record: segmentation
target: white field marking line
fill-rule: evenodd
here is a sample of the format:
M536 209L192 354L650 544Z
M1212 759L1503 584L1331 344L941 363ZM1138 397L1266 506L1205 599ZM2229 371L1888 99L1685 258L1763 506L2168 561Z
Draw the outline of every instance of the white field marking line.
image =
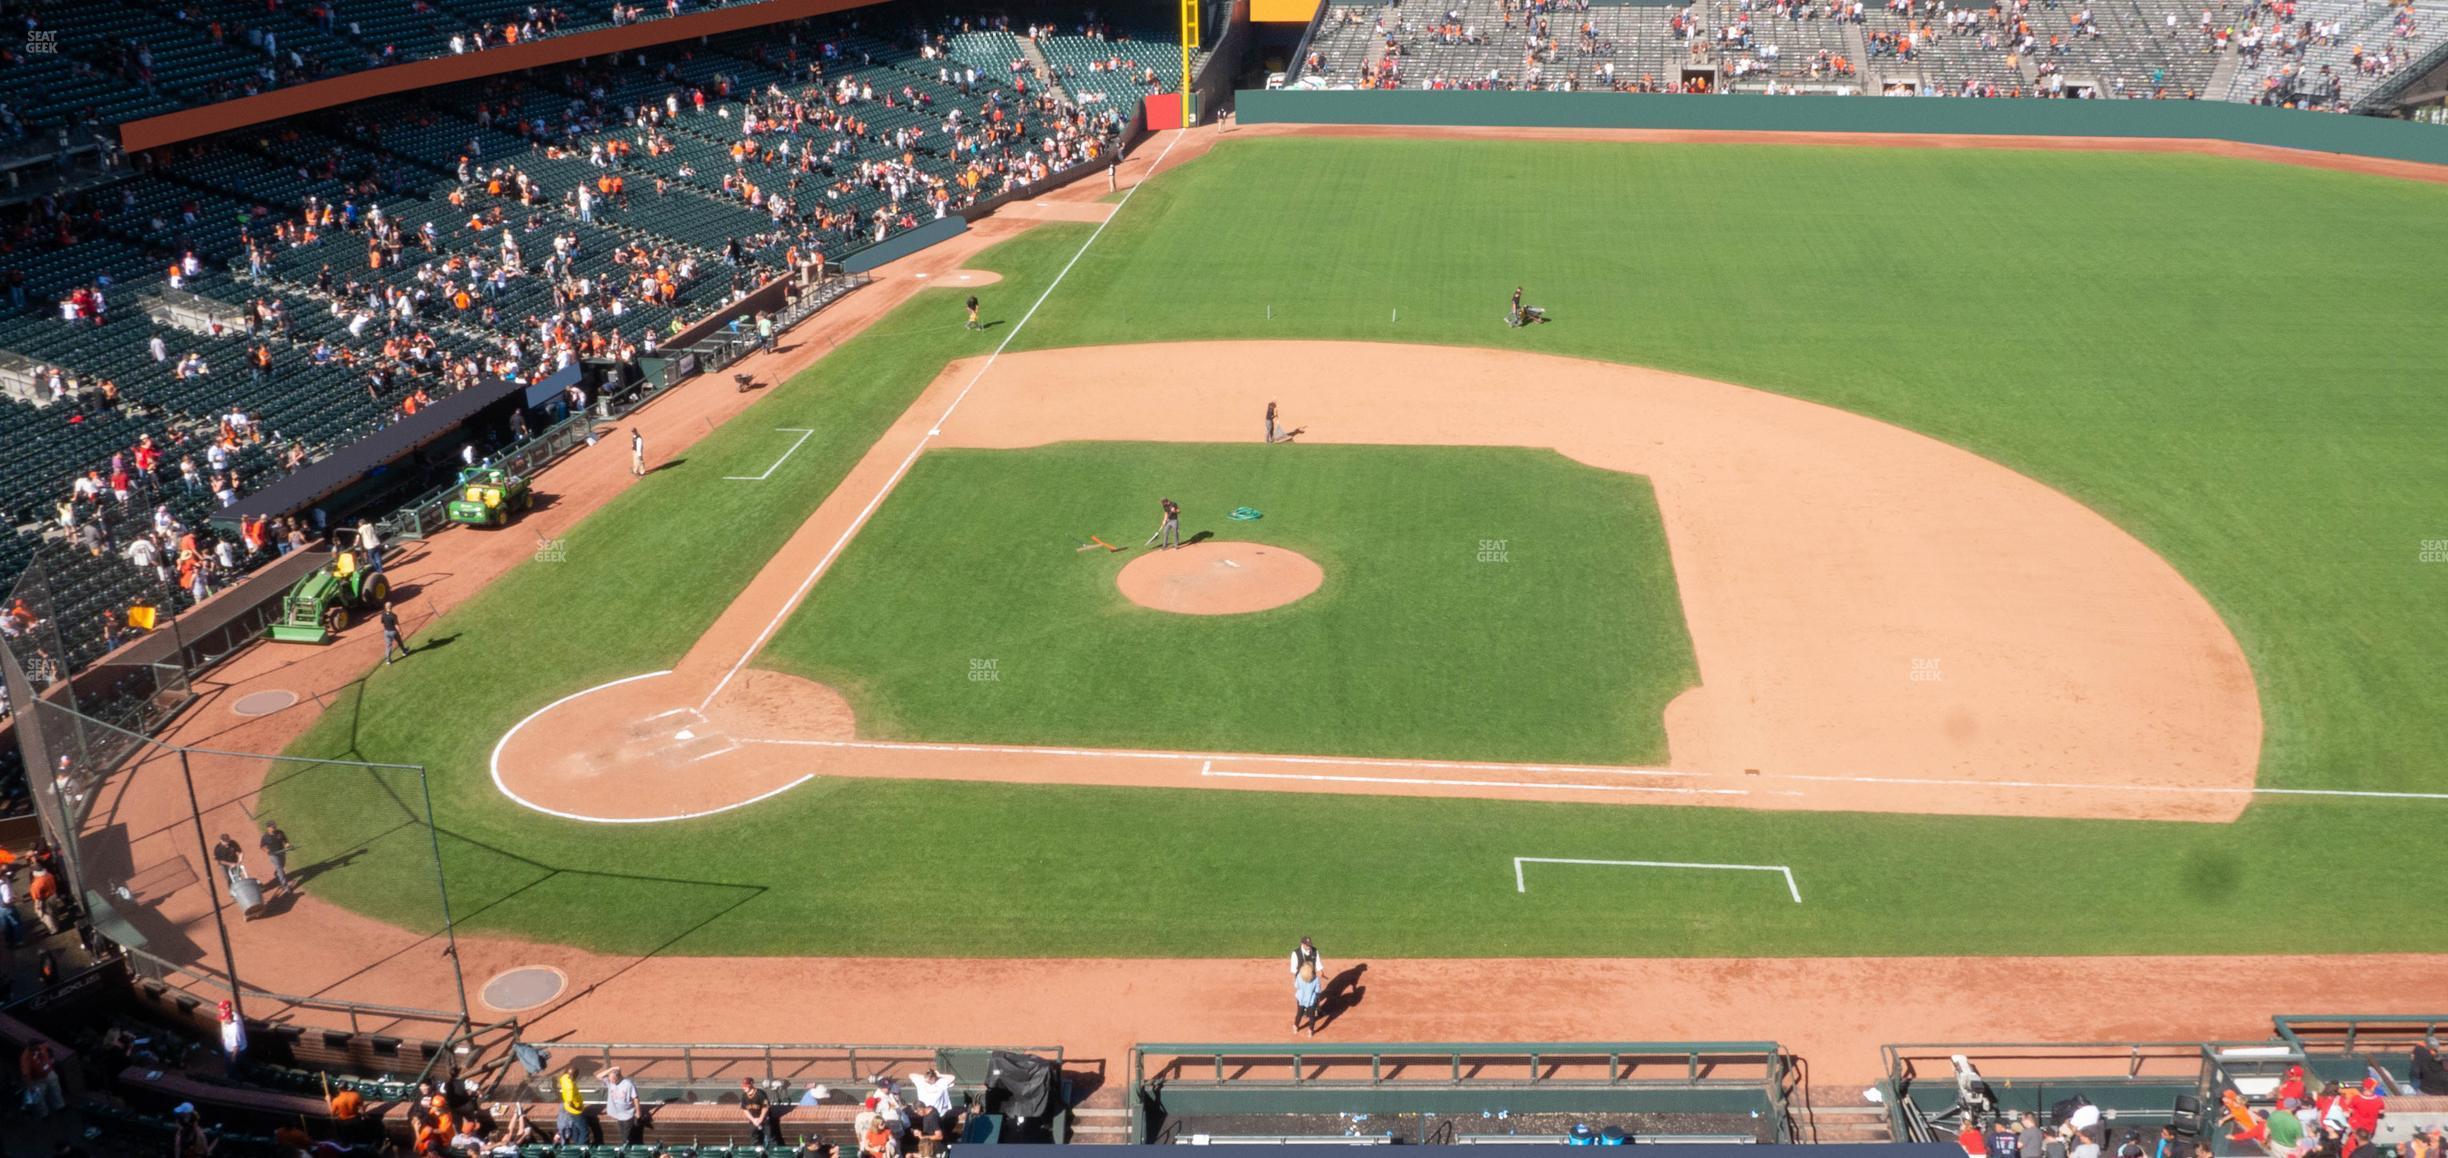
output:
M1277 773L1218 771L1203 767L1200 775L1204 777L1323 783L1346 783L1412 786L1523 789L1547 791L1569 791L1703 795L1748 796L1748 790L1640 785L1554 783L1531 781L1492 781L1410 777L1380 777L1303 773Z
M786 619L899 482L953 414L1056 289L1140 187L1144 180L1131 188L1097 227L957 394L847 528L698 706L701 711L712 703ZM1177 132L1151 167L1151 176L1184 134Z
M1610 860L1532 857L1514 857L1513 861L1518 893L1526 894L1525 863L1540 863L1570 865L1636 867L1681 869L1772 872L1782 874L1794 904L1803 903L1790 867L1779 865L1754 865L1633 860Z
M712 744L725 742L727 738L719 735L696 735L692 734L643 749L644 753L651 756L674 756L686 750Z
M796 433L800 436L764 472L754 476L724 476L726 481L766 481L814 432L811 428L775 428L775 432Z
M698 819L749 807L785 793L815 778L814 774L806 774L771 790L748 799L704 810L660 816L642 817L606 817L578 814L547 807L521 797L507 787L502 775L501 754L513 737L532 721L569 702L605 689L637 681L672 675L669 669L622 678L566 695L531 713L507 731L492 751L489 762L493 781L498 791L521 806L556 818L591 824L636 824L663 823Z
M944 743L740 737L743 743L893 751L1030 756L1069 756L1152 760L1207 761L1225 759L1237 762L1344 767L1367 767L1409 770L1533 772L1658 777L1706 777L1711 774L1699 771L1605 766L1484 763L1357 757L1337 757L1104 749Z
M696 710L686 707L679 707L645 717L645 721L657 720L684 713L697 714Z
M691 758L691 762L700 762L733 752L741 749L742 745L736 742L732 742L717 750L699 755Z
M1776 774L1779 778L1804 781L1885 785L1924 785L2054 790L2241 795L2301 796L2409 800L2448 801L2448 793L2284 788L2254 786L2191 786L2146 784L2044 782L2040 781L1789 774Z
M1232 760L1239 763L1365 767L1410 770L1591 774L1654 777L1709 777L1715 774L1703 771L1560 764L1469 762L1353 757L1326 757L1236 753L1201 753L1148 750L1120 750L1004 745L741 737L742 743L896 751L1033 756L1068 756L1154 760ZM2437 793L2247 787L2190 787L2166 785L1864 776L1769 773L1760 778L1809 782L1912 786L1989 787L2017 789L2161 793L2201 793L2448 801L2448 793ZM1796 791L1759 792L1763 795L1800 796Z
M664 823L699 819L753 806L789 791L815 778L815 774L805 774L787 783L748 799L709 809L663 816L629 817L611 817L591 816L564 812L521 801L529 808L558 818L594 824L625 825Z

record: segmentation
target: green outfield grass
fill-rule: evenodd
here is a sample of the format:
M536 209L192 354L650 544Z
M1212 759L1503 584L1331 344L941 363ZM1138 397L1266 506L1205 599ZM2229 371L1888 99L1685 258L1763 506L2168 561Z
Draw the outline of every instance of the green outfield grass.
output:
M862 737L1499 760L1663 762L1665 703L1698 680L1653 497L1645 479L1575 464L1552 453L1496 448L1080 444L1030 451L937 451L925 455L759 660L840 688L852 702ZM1119 594L1113 576L1135 553L1076 552L1086 534L1136 545L1158 495L1184 508L1184 535L1258 541L1302 553L1327 573L1321 590L1292 605L1246 616L1190 616L1141 608ZM1255 523L1221 517L1240 505L1265 512ZM980 660L992 660L994 680L970 678Z
M1777 390L1895 422L1989 456L2075 495L2164 554L2222 613L2251 658L2266 710L2263 783L2286 787L2441 791L2448 740L2448 564L2418 563L2425 540L2448 539L2443 258L2448 187L2208 158L2101 154L1281 139L1232 142L1144 187L1019 335L1018 346L1243 337L1373 339L1516 347L1646 364ZM985 351L1009 330L962 333L952 295L930 293L829 357L571 533L568 563L526 565L419 636L450 644L373 675L298 750L430 764L456 904L471 926L630 952L1254 955L1310 931L1340 954L1897 954L2427 950L2448 930L2418 868L2437 861L2448 804L2431 801L2270 798L2233 826L1955 818L821 779L752 809L688 824L607 829L528 814L493 791L484 756L507 727L551 698L671 663L947 359ZM414 811L344 774L288 780L267 802L304 847L369 851L317 881L317 895L430 928ZM1088 234L1068 225L1033 232L981 260L1007 277L985 295L989 313L1016 320ZM1549 866L1516 894L1510 858L1518 855L1791 864L1807 903L1795 906L1771 877L1707 879ZM778 425L820 430L768 488L720 480L771 461ZM2354 891L2356 919L2311 929L2287 913L2340 888ZM1559 320L1524 332L1494 322L1516 281Z

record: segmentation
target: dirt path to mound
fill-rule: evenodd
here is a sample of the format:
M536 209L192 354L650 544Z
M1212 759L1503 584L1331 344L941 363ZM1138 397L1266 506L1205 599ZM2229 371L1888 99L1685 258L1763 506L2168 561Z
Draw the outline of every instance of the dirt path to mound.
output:
M2262 729L2254 683L2240 649L2207 603L2152 551L2079 503L1995 463L1900 428L1776 394L1634 367L1500 351L1364 342L1139 344L1010 354L951 365L672 670L580 693L524 720L496 750L493 777L525 805L572 819L636 822L687 818L759 801L817 775L840 775L2005 815L2059 812L2125 818L2232 821L2250 800ZM1593 466L1646 474L1655 485L1703 683L1668 707L1669 765L1628 768L859 740L836 695L775 672L758 675L770 694L796 683L819 710L740 713L729 705L756 652L847 545L917 453L930 446L1016 448L1066 440L1248 441L1267 400L1279 397L1314 442L1550 447ZM1188 512L1184 533L1231 531L1221 512Z

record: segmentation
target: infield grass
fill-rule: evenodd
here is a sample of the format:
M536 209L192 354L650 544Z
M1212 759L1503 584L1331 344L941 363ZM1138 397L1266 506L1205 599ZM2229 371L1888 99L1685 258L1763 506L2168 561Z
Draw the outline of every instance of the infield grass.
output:
M2251 659L2267 719L2262 783L2297 788L2448 790L2448 563L2421 563L2425 541L2448 540L2447 390L2446 187L2219 158L2034 152L1274 139L1230 143L1144 187L1019 337L1018 345L1226 338L1380 339L1534 349L1639 363L1781 391L1904 425L1987 455L2079 498L2162 553L2217 607ZM1864 815L1210 792L820 780L738 814L617 832L528 814L493 792L484 755L508 726L554 697L671 663L943 363L1001 339L960 332L948 296L930 293L801 376L571 533L567 564L527 564L420 635L452 644L373 675L299 749L431 764L455 899L472 928L640 952L1226 955L1273 953L1294 932L1314 932L1339 955L2201 953L2427 950L2448 934L2448 912L2420 884L2448 815L2441 801L2266 798L2232 826L2028 819ZM428 928L419 832L399 807L302 776L269 800L300 845L365 852L317 882L317 895ZM1766 880L1693 880L1554 867L1516 894L1509 859L1518 855L1793 865L1807 904ZM980 261L1006 274L988 309L1016 319L1087 233L1047 226ZM719 476L771 462L775 425L820 430L768 488L727 488ZM1517 281L1558 323L1508 332L1495 319ZM2350 890L2354 919L2307 927L2296 913ZM966 914L959 924L875 919L879 879L897 911Z
M1501 448L1125 444L1074 444L1029 451L936 450L923 457L757 661L843 690L863 737L1456 759L1663 763L1665 703L1698 680L1654 499L1645 478L1575 464L1551 452ZM1240 616L1194 616L1141 608L1120 595L1113 577L1137 553L1074 550L1088 532L1135 547L1159 494L1182 504L1184 536L1254 541L1302 553L1326 572L1322 589L1288 606ZM1240 523L1221 514L1246 505L1264 514Z

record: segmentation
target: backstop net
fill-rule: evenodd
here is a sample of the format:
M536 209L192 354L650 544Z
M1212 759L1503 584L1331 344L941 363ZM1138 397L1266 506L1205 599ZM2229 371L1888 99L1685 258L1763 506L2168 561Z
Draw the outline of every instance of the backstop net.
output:
M230 1001L258 1026L255 1054L285 1057L290 1041L327 1030L368 1039L331 1043L344 1051L422 1041L431 1055L468 1034L465 991L422 766L306 758L215 746L213 739L245 727L251 713L282 709L208 688L192 701L183 680L149 683L139 707L113 697L116 720L79 709L84 676L29 670L23 656L44 650L38 628L10 641L4 672L12 703L14 744L29 771L30 795L46 836L62 853L65 893L94 931L99 952L119 952L151 997L207 1029L221 1001ZM160 725L166 696L188 707L168 742L131 727ZM302 906L320 906L309 921L298 914Z

